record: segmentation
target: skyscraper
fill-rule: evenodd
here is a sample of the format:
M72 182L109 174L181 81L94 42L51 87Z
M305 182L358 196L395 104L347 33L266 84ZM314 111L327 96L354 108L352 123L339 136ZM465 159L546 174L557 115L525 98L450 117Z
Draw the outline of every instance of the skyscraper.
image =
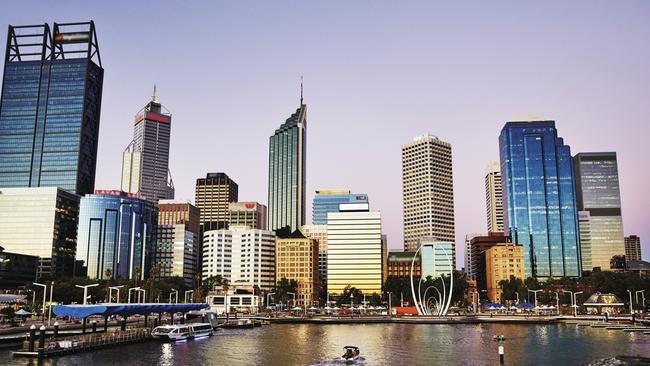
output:
M443 242L455 242L453 186L452 161L452 152L451 145L431 135L418 136L409 143L402 146L403 210L405 251L417 251L418 239L428 237ZM453 251L455 256L455 244Z
M94 191L103 79L103 74L94 23L90 22L54 24L52 33L48 24L21 26L9 26L2 93L0 101L0 187L58 187L80 195L91 193Z
M330 212L339 212L339 204L358 203L363 203L368 204L368 196L365 194L351 194L349 190L317 190L313 200L312 211L312 225L322 225L327 224L327 214Z
M193 287L195 273L200 271L198 260L198 253L200 245L199 212L198 208L187 202L168 200L159 200L158 205L158 220L157 241L154 265L159 269L159 278L168 278L174 276L183 277L187 286Z
M641 248L640 237L636 235L631 235L626 237L625 238L625 248L626 262L633 261L642 261Z
M582 251L582 270L591 270L597 267L603 270L609 270L612 257L618 255L625 256L625 245L621 207L620 193L616 152L589 152L587 153L579 153L574 156L574 166L576 178L576 194L578 211L588 212L588 223L590 238L589 244L590 248L581 247ZM582 232L583 219L579 220L581 234Z
M513 242L524 246L526 277L532 276L543 279L551 277L581 277L581 263L578 238L578 224L573 164L570 149L558 135L554 121L507 122L502 130L499 139L502 181L504 188L504 227Z
M275 132L269 139L269 171L268 194L268 229L275 231L280 235L292 233L305 224L306 172L306 133L307 127L306 106L303 102L301 91L300 106Z
M487 168L485 178L486 209L487 219L487 228L488 232L503 232L503 208L502 189L500 165L496 162L489 162Z
M195 200L196 207L200 209L200 217L201 227L203 231L224 229L228 228L229 208L229 204L238 201L238 185L224 173L208 173L205 178L200 178L196 180Z
M169 153L171 126L171 115L167 109L158 102L155 85L151 101L136 114L134 121L134 137L127 147L123 154L122 177L122 191L138 194L151 201L156 202L161 199L174 199L174 187L169 174Z

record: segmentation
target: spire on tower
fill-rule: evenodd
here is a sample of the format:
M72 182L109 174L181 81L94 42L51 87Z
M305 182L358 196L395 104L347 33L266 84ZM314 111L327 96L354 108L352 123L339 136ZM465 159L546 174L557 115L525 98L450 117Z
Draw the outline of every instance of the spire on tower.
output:
M300 94L300 104L302 107L303 103L303 76L301 76Z
M152 99L152 102L157 103L157 97L156 84L154 83Z

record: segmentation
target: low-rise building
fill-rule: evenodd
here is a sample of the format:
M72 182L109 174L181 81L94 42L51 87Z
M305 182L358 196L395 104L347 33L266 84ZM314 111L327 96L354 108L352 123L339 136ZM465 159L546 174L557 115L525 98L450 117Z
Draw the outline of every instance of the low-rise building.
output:
M264 205L257 202L231 202L229 205L229 226L246 226L255 229L266 230L267 224L267 207Z
M258 311L260 304L260 296L255 294L255 288L251 286L239 285L230 286L226 289L222 288L211 291L206 298L211 310L218 314L233 313L256 314Z
M0 289L12 289L30 284L35 281L39 262L39 257L14 253L5 252L3 247L0 246Z
M287 237L276 239L276 283L284 278L291 280L296 280L298 284L296 291L296 305L306 307L314 306L319 294L318 269L318 242L305 236L298 230L297 230Z
M522 245L509 243L499 243L486 250L484 254L486 262L487 292L489 300L494 303L500 303L503 299L501 298L502 290L499 284L500 281L509 279L513 277L525 280L524 263L524 250Z
M417 278L421 277L421 258L419 253L414 262L413 261L414 252L392 251L388 253L387 262L387 277L409 278L411 274L411 267L413 263L413 276Z

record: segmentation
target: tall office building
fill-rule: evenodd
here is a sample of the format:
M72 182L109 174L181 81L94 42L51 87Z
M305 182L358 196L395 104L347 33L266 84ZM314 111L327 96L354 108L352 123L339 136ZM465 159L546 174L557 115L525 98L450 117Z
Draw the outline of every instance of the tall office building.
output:
M267 218L267 208L265 205L255 202L234 202L229 204L229 226L246 226L250 228L257 229L266 230Z
M269 139L269 170L268 193L268 229L275 231L279 235L292 233L305 224L306 211L305 207L306 191L306 133L307 129L306 106L303 102L301 91L300 106L275 132Z
M103 74L94 23L90 21L82 23L54 23L53 32L48 25L9 26L2 91L0 99L0 187L57 187L81 195L90 193L94 191L103 79Z
M496 162L489 162L486 172L485 179L486 208L487 220L487 228L488 232L503 232L503 208L502 189L500 164Z
M182 277L188 287L193 287L195 274L201 270L198 264L198 253L200 240L199 217L199 209L187 202L168 200L159 200L158 205L158 220L157 241L154 264L159 269L159 278Z
M576 154L573 159L576 179L576 189L577 207L579 211L588 213L588 223L590 238L587 248L581 244L582 256L582 270L590 270L597 268L604 270L609 270L612 256L625 255L625 245L622 216L616 152L589 152ZM581 234L584 220L579 220Z
M383 262L381 228L381 217L380 212L358 211L347 211L343 208L339 213L328 213L327 229L328 233L327 281L327 292L341 295L348 285L356 288L368 295L375 293L380 294L382 290Z
M640 237L636 235L625 236L625 248L626 262L633 261L641 261L642 259L641 248Z
M504 190L504 228L511 237L513 242L524 245L526 277L534 277L542 279L553 277L581 277L581 262L579 244L574 173L570 147L558 136L554 121L507 122L501 132L499 139L501 166L501 173Z
M305 236L298 230L288 236L283 238L277 238L276 243L275 264L276 262L276 283L284 278L297 281L298 285L296 291L296 301L299 306L304 306L309 307L314 306L319 294L318 267L318 241Z
M0 245L8 252L39 257L38 278L58 277L63 276L68 277L72 275L75 261L75 253L77 246L77 228L80 197L56 187L35 187L33 188L0 188Z
M339 204L358 203L362 203L369 204L368 197L366 194L351 194L349 190L317 190L313 200L312 211L312 224L317 225L323 225L327 224L327 214L330 212L339 212Z
M416 138L409 143L402 146L403 215L405 248L406 251L416 251L419 238L430 237L442 242L455 242L452 160L452 152L451 145L431 135L425 135ZM455 244L453 251L455 256Z
M171 113L157 101L155 85L151 101L138 112L134 119L134 137L123 153L122 173L121 186L123 191L138 194L153 202L163 199L174 199L174 188L169 171L169 155L171 124Z
M79 265L75 270L75 275L85 275L94 279L107 279L111 278L138 279L142 280L148 277L154 258L157 236L158 210L155 204L136 195L119 191L103 190L98 190L93 194L85 195L81 200L79 208L78 242L76 259Z
M270 291L275 285L275 249L276 237L272 231L233 226L228 229L205 231L203 241L204 246L202 279L205 279L211 276L220 275L229 280L231 286L257 286L263 291Z
M203 232L228 228L228 220L230 213L229 208L229 204L238 201L238 185L224 173L208 173L205 178L200 178L196 180L195 200L196 207L200 210L200 221Z
M327 254L328 250L327 231L327 225L303 225L300 230L305 236L318 242L318 262L319 282L320 286L325 287L327 286Z

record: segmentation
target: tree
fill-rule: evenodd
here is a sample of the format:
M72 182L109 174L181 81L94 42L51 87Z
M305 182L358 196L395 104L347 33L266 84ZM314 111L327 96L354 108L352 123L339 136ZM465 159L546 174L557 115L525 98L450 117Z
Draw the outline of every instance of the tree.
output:
M358 304L362 303L363 299L363 295L362 291L350 285L349 285L344 288L342 294L337 302L338 306L344 303L348 303L349 299L353 299L354 303Z
M294 279L289 280L289 279L283 277L277 283L273 292L275 292L275 296L276 302L288 303L288 300L294 298L293 295L289 296L289 292L293 293L295 294L297 290L298 286L298 282Z

